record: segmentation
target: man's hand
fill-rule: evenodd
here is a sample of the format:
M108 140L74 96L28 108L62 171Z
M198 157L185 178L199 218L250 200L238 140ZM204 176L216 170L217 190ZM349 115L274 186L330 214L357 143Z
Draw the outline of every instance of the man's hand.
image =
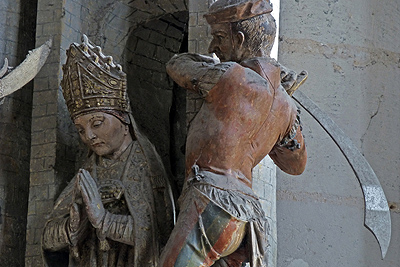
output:
M98 190L96 183L92 177L89 172L81 168L78 174L78 187L81 192L84 204L86 208L88 218L94 228L99 228L103 221L106 211L101 201L101 197Z
M282 65L280 65L281 69L281 84L289 95L290 97L299 87L299 86L303 84L306 79L307 79L308 75L307 71L304 70L298 74Z

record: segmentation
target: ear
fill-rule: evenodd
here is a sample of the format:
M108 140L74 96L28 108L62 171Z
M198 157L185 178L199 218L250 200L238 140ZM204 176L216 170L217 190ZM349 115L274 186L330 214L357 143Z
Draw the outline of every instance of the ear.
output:
M236 35L237 40L238 48L241 48L242 47L245 40L245 36L243 32L239 31L238 31Z

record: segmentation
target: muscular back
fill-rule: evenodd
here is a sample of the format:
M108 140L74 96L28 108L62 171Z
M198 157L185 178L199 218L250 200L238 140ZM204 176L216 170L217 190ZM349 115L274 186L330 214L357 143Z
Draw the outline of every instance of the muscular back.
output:
M280 68L271 64L265 64L264 69L267 74L264 78L251 69L232 62L220 64L214 62L211 58L195 54L181 54L173 58L167 65L167 72L180 86L198 93L203 96L205 100L199 112L190 123L186 146L186 177L190 174L192 165L196 164L202 169L237 178L243 181L251 188L251 170L262 158L272 151L273 156L271 156L280 168L294 174L298 169L295 162L297 158L290 158L294 151L284 148L277 148L276 144L291 130L297 115L296 107L291 99L280 85Z
M270 152L273 147L286 133L294 121L295 107L287 98L287 94L282 90L275 90L268 81L249 69L243 67L238 64L233 64L209 92L201 109L191 123L187 139L186 164L188 171L193 164L197 164L201 168L228 175L232 175L245 181L251 187L251 170L258 162Z

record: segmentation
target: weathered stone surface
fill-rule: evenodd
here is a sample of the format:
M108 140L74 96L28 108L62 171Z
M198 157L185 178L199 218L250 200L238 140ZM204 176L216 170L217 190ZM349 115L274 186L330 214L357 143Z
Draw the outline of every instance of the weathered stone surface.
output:
M396 104L399 100L398 88L399 36L392 23L399 19L398 1L357 1L353 2L329 1L318 2L314 1L282 1L281 6L281 32L279 52L279 58L285 65L298 71L305 69L310 73L309 77L302 90L333 118L366 157L380 180L388 201L398 203L399 196L399 163L398 144L386 141L396 139L399 126L399 117ZM350 167L331 139L309 115L303 112L304 131L309 153L309 159L306 171L301 177L294 178L278 173L278 247L279 251L278 266L294 266L295 260L300 260L312 266L396 266L398 261L399 237L396 233L400 223L398 210L392 209L392 240L385 260L381 260L379 246L371 232L363 226L364 205L362 192L355 176Z

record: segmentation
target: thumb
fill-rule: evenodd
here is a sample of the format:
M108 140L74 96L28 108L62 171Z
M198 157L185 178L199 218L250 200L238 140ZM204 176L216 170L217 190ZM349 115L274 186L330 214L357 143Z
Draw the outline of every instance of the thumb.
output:
M74 232L76 232L78 230L80 223L80 217L79 206L75 203L73 203L70 208L70 229Z

